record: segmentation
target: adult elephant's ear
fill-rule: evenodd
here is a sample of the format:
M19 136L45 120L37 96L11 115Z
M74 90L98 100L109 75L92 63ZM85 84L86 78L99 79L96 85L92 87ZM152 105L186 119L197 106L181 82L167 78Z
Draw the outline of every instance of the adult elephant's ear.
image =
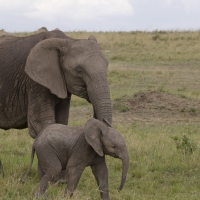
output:
M106 134L108 133L108 129L106 125L102 122L94 118L87 121L84 127L84 134L87 141L92 147L98 155L102 156L104 155L102 147L102 144L101 140L102 134Z
M29 55L26 62L25 71L31 79L32 79L36 82L50 89L51 92L56 95L60 98L66 98L67 96L67 91L65 82L64 75L61 68L59 58L60 51L58 50L60 49L64 46L65 46L67 41L65 39L51 38L52 39L47 39L40 42L36 45L33 48L29 54Z

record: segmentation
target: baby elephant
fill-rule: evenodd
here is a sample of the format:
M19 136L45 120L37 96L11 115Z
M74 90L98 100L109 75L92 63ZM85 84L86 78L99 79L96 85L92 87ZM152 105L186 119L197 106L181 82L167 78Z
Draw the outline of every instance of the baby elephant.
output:
M21 181L24 183L32 165L35 151L38 158L38 166L39 186L35 197L41 197L45 192L48 186L48 182L53 178L58 175L62 170L66 170L68 179L67 186L65 190L64 195L72 196L77 186L84 169L86 166L90 166L95 177L100 191L101 198L105 200L109 200L108 183L108 172L105 160L105 155L109 155L121 159L123 164L121 182L120 186L118 190L122 189L125 182L129 164L129 157L125 142L119 132L109 126L107 121L102 122L95 119L90 119L85 124L84 128L70 127L64 125L58 124L49 125L38 135L33 144L30 165L24 177Z

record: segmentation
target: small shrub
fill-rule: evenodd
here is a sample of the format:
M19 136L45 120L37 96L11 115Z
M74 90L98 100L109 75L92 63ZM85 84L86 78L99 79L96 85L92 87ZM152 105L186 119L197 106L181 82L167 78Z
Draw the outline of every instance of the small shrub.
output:
M121 112L126 112L130 110L129 104L127 103L125 99L128 97L125 95L120 98L115 99L115 104L114 102L113 108Z
M187 109L183 108L182 107L181 112L185 112L186 110Z
M152 40L156 40L155 41L159 39L160 39L160 35L156 34L156 35L152 37Z
M190 141L188 137L184 135L182 138L177 137L177 136L171 138L175 141L176 147L177 149L182 151L183 154L192 154L196 148L196 145Z
M121 112L126 112L130 110L129 106L122 102L118 102L113 105L114 109L115 109Z
M187 96L183 94L178 95L182 98L187 98Z
M190 108L190 111L189 111L191 115L196 115L196 109L194 108Z

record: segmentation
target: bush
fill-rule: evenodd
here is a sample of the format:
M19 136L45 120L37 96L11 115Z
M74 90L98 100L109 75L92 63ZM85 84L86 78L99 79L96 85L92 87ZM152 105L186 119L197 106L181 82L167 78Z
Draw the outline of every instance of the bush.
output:
M192 154L196 148L196 145L192 142L190 141L188 137L184 135L182 138L176 136L171 138L175 141L176 147L177 149L182 151L184 155L185 154Z

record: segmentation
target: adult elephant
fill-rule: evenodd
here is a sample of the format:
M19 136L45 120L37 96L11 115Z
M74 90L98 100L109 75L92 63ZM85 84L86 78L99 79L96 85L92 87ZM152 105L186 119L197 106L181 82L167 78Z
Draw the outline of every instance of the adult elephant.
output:
M73 39L68 37L61 31L56 30L54 31L44 32L26 37L10 37L0 40L0 128L4 129L15 128L25 128L28 126L31 137L35 138L40 131L47 126L55 123L68 124L69 111L71 95L73 94L83 98L92 103L94 111L94 117L102 121L104 117L111 123L112 119L111 104L109 89L107 81L107 69L108 63L101 52L100 47L93 35L87 39Z

